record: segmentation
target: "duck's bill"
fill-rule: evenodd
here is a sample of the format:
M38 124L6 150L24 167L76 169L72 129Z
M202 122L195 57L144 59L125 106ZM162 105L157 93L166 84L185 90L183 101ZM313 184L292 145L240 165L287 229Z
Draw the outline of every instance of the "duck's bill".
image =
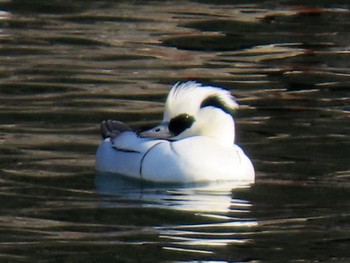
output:
M168 123L163 123L151 129L144 131L138 133L138 136L144 138L149 138L166 139L170 139L175 136L174 135L174 134L169 131L168 127Z

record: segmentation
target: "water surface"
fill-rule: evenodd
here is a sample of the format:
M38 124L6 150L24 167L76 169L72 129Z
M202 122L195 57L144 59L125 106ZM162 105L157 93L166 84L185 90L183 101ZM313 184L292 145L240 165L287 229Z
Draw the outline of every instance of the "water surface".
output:
M215 4L210 1L59 1L35 1L13 0L0 2L0 260L4 262L194 262L348 262L350 239L349 95L350 82L349 51L350 5L345 1L310 1L307 5L300 1L221 1ZM117 119L136 127L152 125L161 119L165 95L176 81L194 80L231 89L241 107L236 115L237 141L252 159L257 173L257 183L249 188L230 185L147 187L140 185L123 184L115 177L96 175L94 171L94 154L100 139L99 124L104 119Z

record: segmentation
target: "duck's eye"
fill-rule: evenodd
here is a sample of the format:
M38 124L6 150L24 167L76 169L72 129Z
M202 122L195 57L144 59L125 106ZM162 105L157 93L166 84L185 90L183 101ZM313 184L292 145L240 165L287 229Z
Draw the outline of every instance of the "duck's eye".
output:
M169 131L173 133L176 136L183 132L185 130L192 126L193 122L195 121L194 117L187 114L181 114L171 119L169 125Z

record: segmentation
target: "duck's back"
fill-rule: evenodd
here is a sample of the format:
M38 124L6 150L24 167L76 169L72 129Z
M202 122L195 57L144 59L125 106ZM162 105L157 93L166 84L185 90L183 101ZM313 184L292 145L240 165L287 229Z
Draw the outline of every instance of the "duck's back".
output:
M127 132L122 134L113 140L107 139L101 143L97 152L96 163L96 168L98 171L115 173L144 180L156 182L179 183L187 183L211 181L233 181L239 183L254 183L254 169L249 159L237 145L228 146L223 146L219 144L214 140L208 137L202 136L191 137L177 141L157 140L138 138L135 133Z

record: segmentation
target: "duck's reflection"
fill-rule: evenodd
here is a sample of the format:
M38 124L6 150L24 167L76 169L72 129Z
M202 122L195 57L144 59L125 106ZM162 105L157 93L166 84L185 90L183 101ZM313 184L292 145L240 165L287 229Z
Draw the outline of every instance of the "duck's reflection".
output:
M249 211L251 205L249 201L233 198L233 190L249 188L249 185L235 184L231 182L225 182L205 184L190 184L185 185L171 184L154 184L131 179L114 174L104 173L97 173L95 179L96 188L98 193L111 196L118 197L142 200L145 205L161 205L165 207L170 207L174 209L198 212L228 213Z
M198 253L209 254L214 253L217 247L238 243L240 244L251 241L246 238L246 233L251 231L257 224L256 220L251 217L250 212L252 204L247 200L237 199L234 196L235 191L243 191L250 186L234 185L226 182L207 185L192 185L188 186L170 185L156 185L142 183L138 181L131 181L125 178L114 175L100 173L96 175L96 188L99 193L106 195L129 200L141 202L141 208L148 207L167 209L176 216L176 211L180 211L189 214L191 218L181 221L177 224L165 222L163 226L151 226L158 232L164 249L190 253L194 252ZM103 206L117 206L119 202L112 198L108 201L104 200Z

